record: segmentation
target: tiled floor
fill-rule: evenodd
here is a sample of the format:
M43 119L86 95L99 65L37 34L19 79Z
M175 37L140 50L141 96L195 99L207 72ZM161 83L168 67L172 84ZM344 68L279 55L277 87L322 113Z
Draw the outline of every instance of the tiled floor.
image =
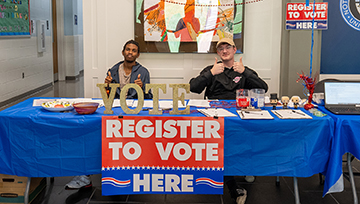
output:
M88 189L80 190L65 190L63 186L73 178L71 177L55 177L51 183L49 178L48 183L45 189L31 204L39 204L97 204L104 203L108 204L123 203L136 203L143 204L147 203L172 204L179 204L183 203L190 204L232 204L236 203L231 199L226 187L224 187L224 195L133 195L101 196L101 185L100 181L101 175L91 175L93 183L93 187ZM247 183L243 177L236 177L239 185L247 189L248 196L245 204L290 204L295 202L293 183L293 179L288 177L280 177L280 185L276 186L276 177L256 177L255 183ZM322 199L322 193L323 187L320 183L319 175L315 175L309 178L298 178L300 200L302 204L349 204L353 203L353 198L350 183L345 179L345 188L344 192L327 195ZM84 97L83 77L80 77L76 80L57 82L51 87L27 97L20 99L12 104L9 104L5 107L0 107L1 110L30 97ZM356 158L353 162L353 172L360 172L360 163ZM355 183L360 187L360 177L355 177ZM347 171L345 163L342 168Z

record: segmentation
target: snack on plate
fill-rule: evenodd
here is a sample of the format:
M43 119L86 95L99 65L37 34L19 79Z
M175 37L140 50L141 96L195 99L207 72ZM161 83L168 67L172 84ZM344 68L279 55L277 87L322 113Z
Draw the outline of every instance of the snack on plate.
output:
M50 102L47 102L42 104L43 107L52 108L64 108L72 106L73 105L69 102L61 101L54 101Z
M73 108L72 103L65 101L52 101L50 102L46 102L42 104L42 107L47 110L50 111L65 111L72 110Z

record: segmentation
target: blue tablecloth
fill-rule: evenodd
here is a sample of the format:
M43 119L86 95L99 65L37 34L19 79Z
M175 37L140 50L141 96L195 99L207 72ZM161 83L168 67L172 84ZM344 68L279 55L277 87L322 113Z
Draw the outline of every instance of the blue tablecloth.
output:
M105 108L101 107L92 115L79 115L75 111L64 113L50 112L40 107L32 107L33 97L0 112L0 173L22 176L37 177L49 177L97 174L101 173L101 117ZM225 175L278 176L301 177L308 177L320 172L326 174L333 137L334 122L331 117L313 117L313 119L279 119L274 115L275 120L242 120L238 117L225 117L225 145L224 149L225 161ZM224 107L236 114L235 101L218 101L211 104L216 107ZM125 115L120 106L113 109L115 115ZM203 116L193 108L190 116ZM149 112L141 111L138 115L146 117ZM169 116L167 112L162 116Z
M326 110L324 106L319 106L319 109L333 118L335 122L334 135L334 140L332 144L332 148L331 153L329 160L330 165L328 167L327 176L330 176L325 182L325 188L330 190L324 193L338 192L343 191L344 186L343 182L342 171L342 158L344 154L348 152L352 154L357 158L360 159L360 115L336 115Z

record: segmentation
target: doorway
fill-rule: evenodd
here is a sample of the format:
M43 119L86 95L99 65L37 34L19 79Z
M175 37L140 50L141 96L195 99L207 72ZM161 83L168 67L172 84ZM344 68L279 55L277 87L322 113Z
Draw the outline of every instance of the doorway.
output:
M54 82L58 81L59 78L58 73L58 53L57 36L57 19L56 4L56 0L52 0L52 33L53 39L52 43L53 55L53 66Z

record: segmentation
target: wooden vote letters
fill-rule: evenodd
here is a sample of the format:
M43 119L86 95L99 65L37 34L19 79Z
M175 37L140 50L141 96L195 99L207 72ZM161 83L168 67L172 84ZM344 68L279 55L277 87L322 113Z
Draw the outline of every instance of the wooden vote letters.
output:
M120 94L120 103L121 107L126 114L135 114L139 113L142 109L144 104L144 94L141 88L137 84L131 83L124 86ZM178 94L179 87L185 89L186 93L190 93L190 84L169 84L169 87L173 89L173 110L168 113L175 115L190 114L190 107L188 106L183 110L178 110L178 103L179 99L184 105L185 101L185 97L183 92L180 97ZM100 83L96 85L99 87L101 93L105 108L104 114L113 114L112 107L113 102L115 97L116 89L121 85L114 83L108 84L111 89L109 96L105 90L108 85L107 83L100 84ZM153 110L149 109L149 114L156 115L161 115L163 110L159 110L159 88L166 94L166 84L145 84L145 93L148 93L151 88L153 91ZM135 109L131 109L127 106L126 101L126 94L129 88L133 88L136 90L138 98L138 104Z

